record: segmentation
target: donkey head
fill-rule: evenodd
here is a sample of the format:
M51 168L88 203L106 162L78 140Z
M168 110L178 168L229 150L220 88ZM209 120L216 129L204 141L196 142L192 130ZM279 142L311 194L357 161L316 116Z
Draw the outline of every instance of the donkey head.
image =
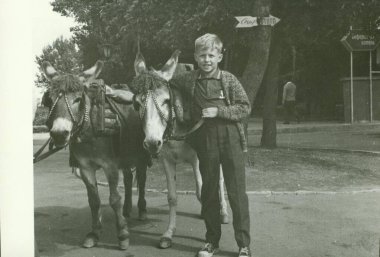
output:
M134 65L135 69L136 75L132 83L132 89L135 93L134 107L139 113L145 135L144 144L143 142L144 148L152 154L157 154L161 149L165 134L172 120L174 114L172 110L172 100L171 91L169 87L169 81L172 77L176 69L178 62L178 58L180 51L176 50L161 70L147 70L144 58L140 52L137 53Z
M78 75L70 74L66 74L59 72L48 62L44 62L42 66L45 75L49 82L49 95L51 106L49 106L50 112L47 121L47 125L50 130L50 134L56 147L61 147L67 144L75 131L85 122L88 117L89 100L85 93L93 80L100 74L103 64L102 62L98 61L94 66Z

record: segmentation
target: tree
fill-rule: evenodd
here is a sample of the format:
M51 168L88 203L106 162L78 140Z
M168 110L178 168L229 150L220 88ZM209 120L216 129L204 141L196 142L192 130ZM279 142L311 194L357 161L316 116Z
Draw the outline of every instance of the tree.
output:
M242 82L249 96L251 104L264 102L264 121L262 145L266 146L268 141L273 147L276 141L275 124L276 120L275 109L277 101L277 92L276 87L284 76L292 74L300 85L298 92L302 96L306 86L310 87L311 95L314 99L323 92L339 91L338 77L347 69L347 63L343 62L345 53L339 41L350 25L373 27L378 20L379 0L262 0L235 0L231 1L223 0L194 1L180 0L127 0L121 1L101 0L56 0L52 3L54 10L64 15L74 17L79 24L74 30L75 40L81 49L87 48L87 43L91 42L91 58L99 56L95 46L110 42L114 48L114 54L110 61L118 65L119 70L125 70L125 79L131 79L133 75L133 64L137 36L141 37L141 45L150 66L158 66L175 49L181 49L183 53L179 60L185 62L193 61L192 53L194 39L206 32L216 33L221 37L227 50L225 57L231 65L225 66L243 78ZM281 18L280 23L276 25L276 32L269 26L262 26L236 31L235 26L236 22L234 17L247 15L261 17L270 15ZM256 99L261 84L265 85L266 95L262 98ZM272 36L277 37L277 43L270 44ZM273 49L278 49L278 53L272 54ZM267 67L269 57L273 59ZM266 78L262 84L264 73ZM278 37L272 33L281 34Z
M48 61L58 70L69 73L74 73L78 71L82 70L81 65L80 51L76 49L73 39L65 39L62 37L55 39L52 44L47 46L43 48L41 55L37 56L35 61L39 66L39 73L36 74L36 78L35 83L37 87L48 87L47 80L43 74L42 65L43 61Z
M334 1L320 0L292 1L274 0L271 9L272 15L280 18L281 22L277 24L272 34L272 41L268 66L266 70L265 77L263 84L265 91L263 105L263 129L261 141L262 146L271 148L276 146L276 111L278 87L285 77L291 75L298 85L297 94L303 100L306 84L310 91L306 97L310 99L321 96L320 99L325 99L325 104L318 99L321 105L328 104L326 99L330 97L330 107L324 108L330 113L334 111L334 90L339 95L340 85L339 80L344 74L349 63L344 61L347 55L340 42L340 38L347 33L349 26L366 29L375 33L374 28L378 26L380 5L379 1L342 0ZM330 96L325 94L330 91Z

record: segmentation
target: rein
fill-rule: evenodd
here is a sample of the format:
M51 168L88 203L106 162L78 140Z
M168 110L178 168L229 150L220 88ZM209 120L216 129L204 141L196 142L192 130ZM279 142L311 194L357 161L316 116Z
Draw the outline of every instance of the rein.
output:
M57 152L66 147L68 145L66 144L65 146L57 148L52 149L45 153L41 155L40 155L47 145L51 142L52 138L50 137L43 145L33 156L33 164L34 164L44 159L45 159L56 152Z

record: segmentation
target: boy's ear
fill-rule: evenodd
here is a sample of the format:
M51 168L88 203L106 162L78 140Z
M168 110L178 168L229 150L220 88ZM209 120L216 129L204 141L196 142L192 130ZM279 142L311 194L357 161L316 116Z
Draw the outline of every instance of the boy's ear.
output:
M223 57L223 53L220 53L218 59L218 63L222 61Z

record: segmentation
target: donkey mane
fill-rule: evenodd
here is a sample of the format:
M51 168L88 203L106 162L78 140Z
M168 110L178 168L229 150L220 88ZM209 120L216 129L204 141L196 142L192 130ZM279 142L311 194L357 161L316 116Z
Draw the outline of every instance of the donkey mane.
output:
M152 71L147 71L142 73L133 79L133 80L130 87L131 91L136 94L145 93L149 90L154 90L161 87L166 84L168 84L168 82Z
M52 80L52 82L50 86L50 91L54 93L65 92L74 92L83 91L84 87L83 83L80 80L78 76L71 74L62 74Z

